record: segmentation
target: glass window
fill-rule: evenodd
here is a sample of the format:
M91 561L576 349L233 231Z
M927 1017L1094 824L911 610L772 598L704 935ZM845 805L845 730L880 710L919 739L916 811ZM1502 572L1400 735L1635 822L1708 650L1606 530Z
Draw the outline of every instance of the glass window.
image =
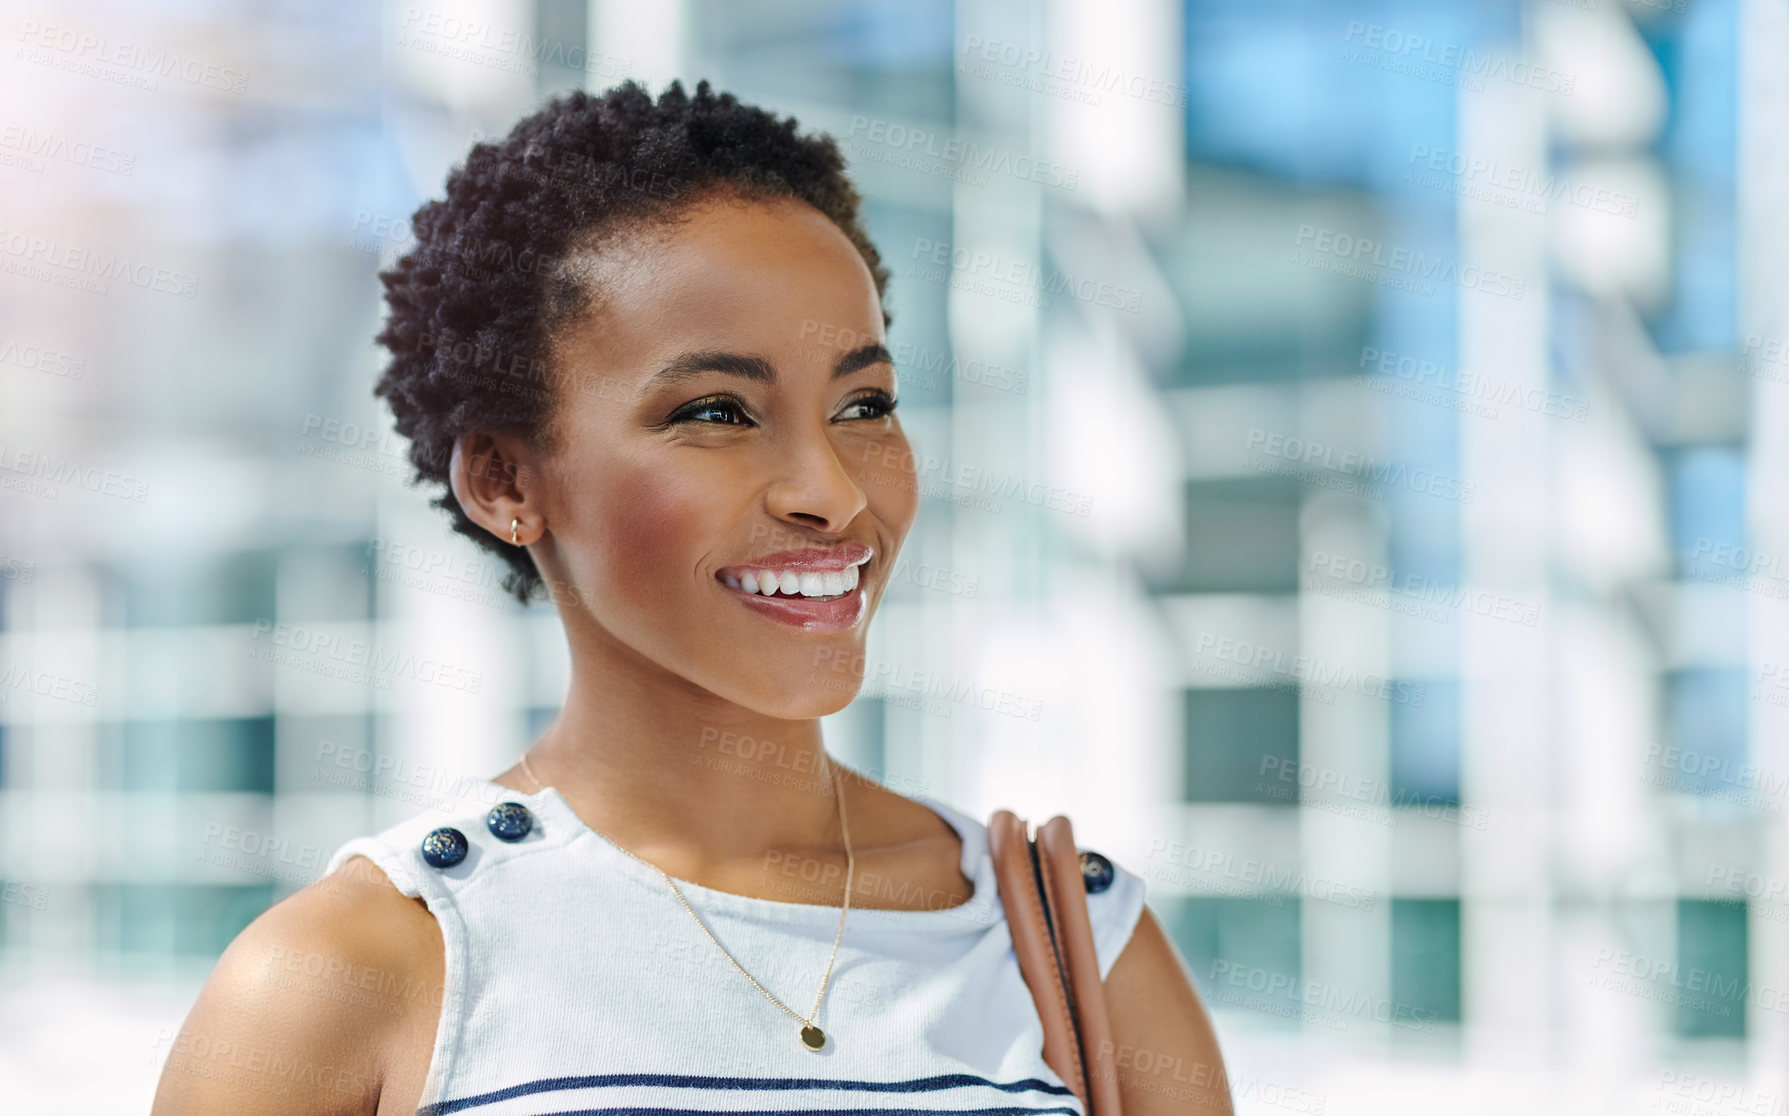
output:
M1296 1021L1302 992L1301 907L1297 899L1276 904L1256 899L1181 896L1152 901L1167 932L1187 961L1197 988L1212 1010L1251 1009Z
M1461 729L1460 720L1460 685L1456 679L1422 679L1412 685L1421 687L1422 703L1394 702L1390 704L1390 745L1391 799L1393 804L1425 807L1458 805L1460 801Z
M1739 576L1748 572L1742 567L1732 568L1732 559L1716 560L1720 556L1745 548L1745 471L1741 448L1729 446L1699 446L1668 453L1669 515L1672 547L1679 577L1709 576L1713 572Z
M1392 1024L1418 1030L1431 1023L1461 1021L1461 971L1460 904L1457 899L1394 899L1392 905Z
M276 553L269 550L189 557L178 564L153 565L147 562L131 562L118 569L124 586L124 624L135 627L152 627L251 623L274 616L276 593Z
M1690 668L1666 673L1665 685L1667 748L1653 757L1656 784L1682 791L1731 799L1749 797L1755 773L1746 771L1749 685L1744 669L1722 668Z
M1299 586L1299 545L1298 520L1302 494L1298 482L1278 477L1188 483L1185 492L1186 523L1185 558L1177 584L1162 588L1183 592L1296 592Z
M1745 1037L1746 992L1748 977L1747 907L1745 903L1681 899L1677 906L1677 955L1675 972L1656 979L1670 986L1659 991L1671 993L1673 1033L1682 1038Z
M104 948L130 954L150 954L218 957L231 940L273 902L273 884L235 885L104 883L94 885L96 940Z
M102 731L99 743L97 782L106 789L136 791L205 791L273 793L274 785L274 718L259 718L129 721Z
M280 563L277 610L281 621L305 621L347 619L369 619L373 618L374 580L380 574L401 575L407 572L401 563L393 563L370 540L364 543L293 547L283 553Z
M1292 689L1249 688L1245 689L1187 689L1184 693L1186 743L1184 797L1187 802L1253 802L1294 805L1299 801L1298 762L1298 694Z
M536 93L542 97L565 90L582 88L585 76L588 9L587 0L536 0L534 7L534 31L536 48L540 55L536 71Z

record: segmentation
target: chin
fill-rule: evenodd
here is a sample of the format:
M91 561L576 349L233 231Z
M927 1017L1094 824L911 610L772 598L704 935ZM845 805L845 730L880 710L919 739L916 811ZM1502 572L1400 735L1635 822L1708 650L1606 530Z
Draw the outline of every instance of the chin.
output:
M755 700L740 702L764 715L784 720L809 720L839 712L850 705L861 689L861 678L848 679L842 675L836 680L817 677L806 683L755 696Z

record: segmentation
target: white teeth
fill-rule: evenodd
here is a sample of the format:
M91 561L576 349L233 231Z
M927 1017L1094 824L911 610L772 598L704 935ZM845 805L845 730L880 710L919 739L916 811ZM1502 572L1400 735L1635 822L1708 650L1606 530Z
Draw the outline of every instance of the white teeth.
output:
M723 581L730 586L751 593L771 596L779 594L796 595L813 598L838 596L854 590L859 582L859 566L855 565L841 571L822 572L786 570L748 570L735 577L728 575L723 576Z

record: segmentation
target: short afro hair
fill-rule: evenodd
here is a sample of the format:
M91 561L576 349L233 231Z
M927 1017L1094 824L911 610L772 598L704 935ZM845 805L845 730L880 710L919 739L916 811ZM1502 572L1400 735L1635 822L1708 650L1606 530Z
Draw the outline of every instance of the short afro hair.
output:
M674 79L655 102L647 89L631 79L598 95L579 90L554 96L497 142L478 142L446 178L444 198L424 202L410 220L416 243L380 274L389 313L375 340L392 354L374 390L393 410L396 431L409 440L413 487L430 481L444 490L429 503L449 513L454 530L502 556L511 568L501 586L522 604L547 594L544 581L526 549L498 538L469 519L452 492L449 470L453 445L461 435L478 430L519 434L541 453L554 448L554 375L549 361L556 328L594 303L595 292L566 265L573 256L628 228L667 223L699 201L728 193L751 200L799 199L827 216L857 247L884 299L889 273L859 222L860 196L848 178L838 144L826 133L797 135L797 122L742 103L700 81L693 97Z

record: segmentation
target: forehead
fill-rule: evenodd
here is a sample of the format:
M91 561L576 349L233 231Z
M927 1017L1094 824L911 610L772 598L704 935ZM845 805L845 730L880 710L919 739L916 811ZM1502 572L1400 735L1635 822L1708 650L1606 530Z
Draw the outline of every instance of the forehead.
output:
M622 231L570 261L570 270L596 294L590 311L564 324L558 349L574 369L599 367L620 378L644 378L666 358L696 349L714 349L769 356L813 344L814 337L842 335L881 338L881 306L870 271L846 234L815 208L792 198L761 201L727 198L698 202L670 222Z

